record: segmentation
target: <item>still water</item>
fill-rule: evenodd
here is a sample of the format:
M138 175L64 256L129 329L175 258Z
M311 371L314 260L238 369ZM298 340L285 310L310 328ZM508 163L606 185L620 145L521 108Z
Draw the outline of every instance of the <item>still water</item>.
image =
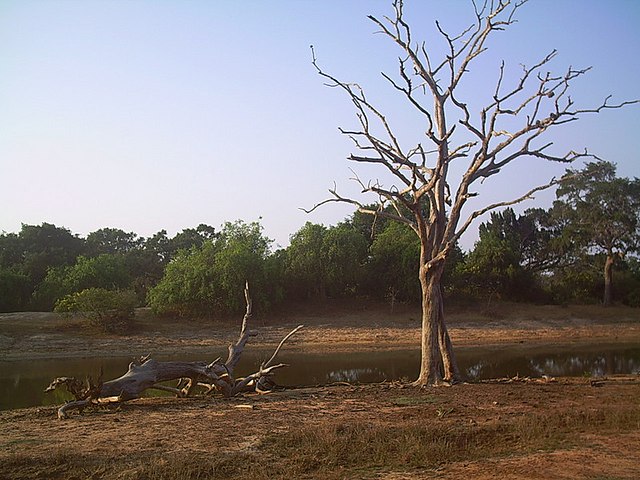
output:
M600 376L614 374L634 374L640 372L640 346L600 346L541 347L535 349L528 347L460 348L456 350L460 369L468 380L477 380L517 375L537 377L542 375L559 376ZM411 380L418 376L420 354L418 350L397 350L380 352L362 352L331 354L281 352L278 360L291 366L277 372L275 379L279 384L288 386L316 385L337 382L365 383L389 380ZM42 391L56 376L73 376L84 379L88 374L96 378L102 367L105 380L115 378L126 372L130 358L92 358L88 359L72 359L0 362L0 410L32 406L60 404L67 398L61 391L46 394ZM249 351L245 352L237 371L238 376L256 371L259 364L271 355L272 351ZM191 358L187 356L171 357L157 357L158 360L207 360L202 354Z

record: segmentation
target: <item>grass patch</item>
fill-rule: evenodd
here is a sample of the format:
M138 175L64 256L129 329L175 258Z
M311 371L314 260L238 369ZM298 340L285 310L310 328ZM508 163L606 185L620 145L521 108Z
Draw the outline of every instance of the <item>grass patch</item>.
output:
M73 454L65 452L45 457L37 456L37 448L32 449L33 455L17 454L6 458L0 471L0 479L55 479L170 480L196 480L226 478L261 480L300 478L323 479L356 478L364 475L389 471L407 472L432 469L457 461L472 461L568 447L579 443L581 433L619 433L640 429L640 408L630 408L623 410L596 409L557 414L531 415L508 418L494 423L472 424L468 420L448 416L440 420L422 417L391 424L382 423L331 421L319 424L302 424L284 433L268 433L251 451L234 451L223 444L210 452L167 453L155 450L141 451L135 455L117 456L113 453L108 456ZM614 479L604 476L598 480Z
M4 448L9 447L21 446L34 445L42 443L42 441L38 439L22 438L21 439L17 439L6 442L2 445Z
M429 404L437 404L443 401L437 397L433 395L425 395L423 396L406 396L393 398L391 401L392 404L396 406L411 406Z
M277 464L286 465L290 475L315 476L328 479L332 473L339 472L343 475L350 470L382 470L406 471L435 468L443 464L458 461L471 461L513 454L567 447L577 442L581 433L610 431L621 432L640 428L640 409L621 411L609 411L599 410L544 417L526 416L495 424L473 425L457 419L444 422L435 422L430 419L414 420L398 425L335 422L318 426L301 427L284 435L268 439L262 447L279 457Z

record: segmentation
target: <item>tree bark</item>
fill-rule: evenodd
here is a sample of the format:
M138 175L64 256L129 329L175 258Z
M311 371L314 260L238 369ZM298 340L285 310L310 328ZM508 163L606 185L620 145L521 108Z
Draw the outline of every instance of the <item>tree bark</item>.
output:
M603 302L604 306L610 306L612 303L612 274L614 262L615 260L612 254L608 254L605 261L604 270L604 293Z
M439 346L443 364L443 380L448 383L451 384L459 383L462 379L457 363L452 345L444 319L444 314L442 310L439 325ZM441 305L443 306L442 300Z
M419 378L413 383L418 386L449 384L460 381L460 374L444 319L443 301L440 282L444 264L442 263L428 271L424 266L420 268L420 279L422 290L422 324L421 353L421 365Z

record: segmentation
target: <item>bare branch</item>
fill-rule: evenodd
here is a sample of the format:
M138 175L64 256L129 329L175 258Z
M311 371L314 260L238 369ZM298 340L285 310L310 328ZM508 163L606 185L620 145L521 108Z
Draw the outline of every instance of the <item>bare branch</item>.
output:
M303 328L303 325L299 325L283 338L276 349L273 354L268 361L262 363L261 367L261 371L262 370L270 366L272 361L274 360L282 347L286 341L298 331Z
M533 194L550 188L560 183L560 181L554 178L546 184L536 187L530 190L523 195L513 200L494 203L472 213L467 219L462 226L451 238L449 242L453 244L458 241L461 236L468 228L476 218L490 211L501 207L505 207L517 204L528 199L532 199Z

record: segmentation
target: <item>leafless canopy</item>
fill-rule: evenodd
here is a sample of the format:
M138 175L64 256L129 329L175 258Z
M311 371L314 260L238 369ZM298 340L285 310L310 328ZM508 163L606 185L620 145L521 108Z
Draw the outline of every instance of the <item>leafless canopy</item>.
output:
M328 202L345 202L355 205L361 212L393 219L407 224L423 239L428 239L429 263L442 261L474 219L490 210L515 204L558 183L555 179L531 189L519 197L491 204L463 216L463 208L468 199L477 194L472 191L474 184L498 173L508 164L525 157L565 163L591 155L586 151L569 151L559 155L551 152L552 142L541 141L546 131L577 120L582 115L620 107L634 102L611 103L611 95L594 107L578 108L569 93L572 82L590 70L570 68L558 75L547 71L548 65L556 55L555 49L532 66L524 66L517 81L507 81L504 61L500 67L491 100L478 112L472 113L464 99L458 98L460 82L470 70L470 65L487 50L487 40L492 34L515 23L515 15L526 1L485 1L481 6L474 3L475 21L459 34L451 35L436 21L435 25L449 52L440 61L433 58L425 42L416 41L404 17L402 0L394 0L394 17L369 17L379 28L379 32L397 44L401 51L398 61L398 77L381 74L421 115L426 125L425 140L410 148L403 149L388 119L367 97L360 85L345 82L324 71L319 65L312 45L313 64L329 86L342 89L354 104L359 125L357 129L341 129L342 133L350 137L360 153L350 155L349 160L360 163L379 164L396 179L390 188L378 182L364 182L354 175L364 193L375 193L379 201L376 209L367 208L362 201L341 196L334 186L330 198L316 205L309 212ZM451 162L462 162L468 165L456 185L449 185L448 175ZM447 121L445 110L455 121Z

